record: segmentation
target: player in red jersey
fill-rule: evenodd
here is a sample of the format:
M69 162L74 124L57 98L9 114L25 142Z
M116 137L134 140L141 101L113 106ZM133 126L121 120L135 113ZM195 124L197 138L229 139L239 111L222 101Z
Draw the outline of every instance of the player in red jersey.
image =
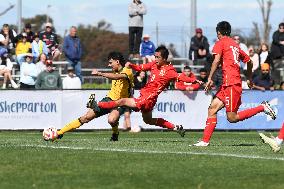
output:
M128 62L125 66L128 66L133 69L137 71L150 71L151 73L149 82L140 91L140 97L136 98L123 98L119 100L111 102L98 102L98 107L103 108L111 109L120 106L126 106L138 111L142 112L143 121L147 124L159 126L164 128L171 129L176 131L183 137L185 133L181 125L175 125L161 118L153 118L152 111L156 103L158 96L164 89L168 87L170 81L175 80L180 80L193 83L196 82L201 82L194 78L194 79L178 74L173 66L167 61L169 53L168 49L163 46L159 46L155 51L155 61L145 64L139 65L133 64Z
M260 136L264 143L267 143L271 148L274 152L276 152L280 151L282 143L283 143L284 135L284 122L283 122L282 126L279 132L277 137L272 137L274 136L268 137L263 134L264 133L259 133Z
M253 64L249 57L245 52L241 50L237 43L230 37L231 27L229 23L225 21L222 21L217 24L216 30L219 41L216 42L213 48L214 60L212 64L208 80L205 87L205 91L208 92L211 88L213 83L212 76L220 63L222 67L223 77L223 82L220 88L214 97L208 109L208 117L206 122L206 126L204 130L203 136L203 140L193 145L196 146L208 146L211 137L213 133L217 123L217 112L223 108L226 107L227 120L232 123L238 122L251 117L258 113L263 112L269 115L272 119L276 119L276 114L270 106L267 101L262 102L260 105L254 108L248 109L238 112L237 112L241 103L241 99L242 89L240 73L240 60L247 64L247 75L248 79L247 82L249 87L252 87L251 76L252 78L252 68Z

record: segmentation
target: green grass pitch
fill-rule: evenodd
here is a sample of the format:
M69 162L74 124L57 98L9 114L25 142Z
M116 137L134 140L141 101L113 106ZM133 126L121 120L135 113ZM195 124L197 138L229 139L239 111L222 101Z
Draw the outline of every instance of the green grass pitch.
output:
M68 133L58 142L43 142L40 131L1 131L0 136L0 189L10 189L37 188L41 189L48 188L68 189L93 188L98 189L102 188L133 189L172 189L181 188L188 189L192 188L199 189L284 189L284 152L273 153L268 146L260 141L257 132L215 132L210 146L205 148L192 147L188 146L201 138L202 132L187 132L183 139L176 132L147 132L135 133L121 132L118 143L109 141L111 131L81 132Z

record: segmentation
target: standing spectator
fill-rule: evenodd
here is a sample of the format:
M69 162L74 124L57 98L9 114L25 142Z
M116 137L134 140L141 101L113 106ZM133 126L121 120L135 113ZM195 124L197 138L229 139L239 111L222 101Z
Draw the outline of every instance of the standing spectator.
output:
M146 72L142 71L138 72L137 72L134 77L134 89L139 90L145 86L147 81L146 74Z
M271 51L273 59L279 59L284 57L284 23L280 23L277 31L274 32L272 37L273 39L271 47Z
M74 72L74 68L72 67L68 67L68 75L64 78L62 82L63 86L63 89L81 89L81 82L80 78L76 76Z
M50 58L52 58L54 60L58 60L59 57L61 53L60 52L58 48L58 44L59 44L57 37L57 33L56 35L53 31L52 33L52 24L50 23L46 23L45 27L45 31L40 32L39 36L40 40L42 40L47 46L49 53Z
M206 69L205 68L201 68L199 71L199 73L198 80L202 81L203 84L201 84L199 89L200 89L204 90L205 88L205 84L207 83L208 79L208 73Z
M34 61L35 63L41 53L42 54L48 55L48 50L46 44L41 40L40 39L38 33L35 33L33 42L32 43L32 52L34 59Z
M143 32L143 14L144 16L147 12L146 5L139 0L133 0L129 5L128 9L129 15L129 58L134 58L132 57L139 58L139 47L140 45Z
M76 76L78 76L82 82L81 68L81 64L80 60L82 55L82 48L80 40L76 34L77 34L77 28L74 26L73 25L70 29L70 31L69 35L64 38L63 51L69 64L69 66L71 66L74 68Z
M41 72L38 76L35 84L35 88L38 89L62 89L62 81L60 76L58 72L54 70L52 60L47 60L46 63L46 67L47 67L45 71Z
M270 73L270 67L268 63L263 63L261 66L261 74L257 76L253 79L253 89L262 90L262 91L269 90L274 90L273 84L274 86L274 81L271 77L269 71Z
M141 56L143 60L143 64L148 63L146 62L151 62L155 60L155 55L154 57L155 49L156 49L154 44L151 40L150 42L150 36L148 34L144 34L146 35L143 35L143 40L141 44L140 45L140 56Z
M21 64L20 69L20 89L34 89L35 87L35 82L37 74L36 67L34 63L32 61L33 59L32 54L28 54L24 57L26 57L26 61Z
M8 55L7 53L3 55L2 54L0 61L1 61L0 64L0 75L3 75L4 79L2 87L2 89L6 89L6 85L8 78L13 88L18 88L17 84L14 81L11 75L11 73L13 65L9 58L8 59Z
M31 24L30 23L26 23L25 26L25 27L23 32L27 34L27 41L31 43L33 42L34 38L34 32L32 32L31 28Z
M31 43L27 41L27 35L26 33L22 33L22 34L18 36L18 41L16 45L16 54L17 62L20 66L25 60L25 58L28 53L31 53L31 47L32 49Z
M207 60L209 57L210 56L209 51L209 45L208 40L203 34L203 32L201 28L197 28L195 31L195 36L194 36L191 38L189 54L189 59L192 60L195 65L207 65Z
M2 50L3 48L7 49L9 55L11 55L15 53L15 49L16 37L17 35L15 31L11 29L10 28L8 24L3 24L2 31L1 29L0 36L0 46Z
M42 54L44 53L40 54L40 55L37 60L36 66L37 74L38 76L42 71L46 70L46 62L47 58L46 54Z
M198 83L190 83L182 81L176 81L175 84L175 88L179 90L187 91L191 91L198 90L200 86L200 84ZM184 69L185 70L181 73L182 77L188 77L192 79L192 80L196 80L196 78L194 74L193 72L192 74L191 68L189 66L185 66Z

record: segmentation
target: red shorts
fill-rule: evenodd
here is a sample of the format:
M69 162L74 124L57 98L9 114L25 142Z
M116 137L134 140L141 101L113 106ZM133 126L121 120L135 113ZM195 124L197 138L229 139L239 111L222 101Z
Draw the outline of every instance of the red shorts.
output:
M216 97L220 99L225 105L226 109L226 112L237 112L241 104L241 100L242 88L241 84L236 84L238 85L226 86L221 86L217 93L216 92Z
M136 98L134 98L136 106L137 109L142 112L151 112L153 109L157 101L157 98L158 96L152 93L149 93L145 94L140 94L140 97Z

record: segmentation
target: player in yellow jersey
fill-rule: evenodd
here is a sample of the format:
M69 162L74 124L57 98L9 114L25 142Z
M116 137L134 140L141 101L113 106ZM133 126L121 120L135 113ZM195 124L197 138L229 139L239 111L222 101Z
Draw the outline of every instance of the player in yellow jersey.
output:
M108 66L112 68L113 73L102 73L95 69L91 72L94 75L100 76L112 79L112 84L111 89L108 93L106 97L101 100L103 102L114 101L123 98L128 98L132 96L133 78L133 74L131 69L124 67L126 61L123 56L120 52L111 52L108 57ZM66 125L61 129L57 133L52 140L62 138L64 133L71 131L78 128L84 124L94 119L109 113L107 122L111 125L113 133L112 134L111 141L118 141L119 131L118 133L119 117L125 112L125 108L121 107L112 109L103 109L96 106L95 99L95 95L92 93L87 104L88 111L82 116L74 120Z

